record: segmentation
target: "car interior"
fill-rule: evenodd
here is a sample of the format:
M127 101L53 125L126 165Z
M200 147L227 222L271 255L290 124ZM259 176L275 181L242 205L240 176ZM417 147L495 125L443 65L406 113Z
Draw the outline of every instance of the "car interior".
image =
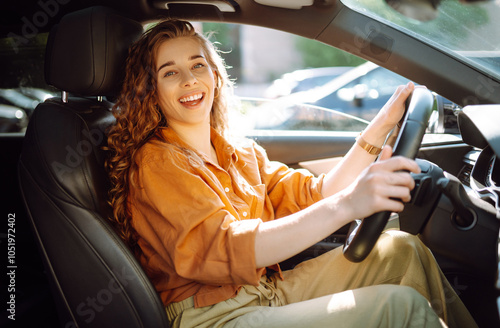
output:
M15 319L10 321L8 310L0 319L0 325L7 327L169 327L164 307L150 280L129 248L118 236L108 221L111 210L107 201L109 183L104 166L107 128L115 121L110 110L124 78L123 68L129 47L144 30L144 25L166 17L197 21L222 22L253 25L281 30L325 43L380 65L427 87L426 100L425 115L409 105L405 126L397 141L403 155L416 158L423 172L414 176L416 183L412 201L398 217L397 228L418 235L433 252L442 270L481 328L500 326L499 310L498 265L500 214L499 186L500 182L500 133L497 128L500 115L500 82L498 78L451 56L437 47L404 34L392 25L384 24L340 1L328 0L299 0L286 3L269 0L131 0L123 1L43 0L34 5L25 0L2 5L2 37L11 37L14 47L31 38L31 32L49 32L44 55L45 82L57 89L57 96L39 103L30 116L26 132L0 133L4 214L15 213L15 226L5 223L1 230L2 244L7 244L11 230L15 228ZM265 148L270 158L296 168L307 167L313 162L344 155L354 142L357 133L316 134L268 133L254 131L247 135ZM365 248L354 240L354 246L347 241L353 227L346 226L328 238L281 264L285 269L337 247ZM437 124L442 131L446 120L458 122L461 132L424 134L432 110L439 113ZM358 227L376 239L393 217L385 212L377 228ZM445 117L445 105L436 93L464 108ZM488 79L488 92L478 92L478 85L470 82ZM409 127L416 120L419 129Z

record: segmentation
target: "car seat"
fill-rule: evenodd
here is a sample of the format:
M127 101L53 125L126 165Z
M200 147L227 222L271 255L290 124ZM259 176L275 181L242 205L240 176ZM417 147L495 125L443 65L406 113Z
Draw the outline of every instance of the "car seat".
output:
M61 99L53 98L39 104L32 116L26 134L18 167L20 186L31 224L49 279L62 327L169 327L164 307L152 284L129 248L117 235L107 220L111 210L107 202L109 183L104 167L105 153L102 148L106 143L106 128L115 121L110 111L112 104L107 99L117 94L124 76L124 68L129 46L143 31L142 25L103 7L94 7L65 15L58 25L51 30L47 46L45 72L47 83L63 91Z

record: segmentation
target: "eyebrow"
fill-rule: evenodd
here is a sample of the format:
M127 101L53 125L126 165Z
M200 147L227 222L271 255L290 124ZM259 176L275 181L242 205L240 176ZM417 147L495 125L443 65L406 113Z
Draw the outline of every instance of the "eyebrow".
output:
M173 61L168 61L160 66L157 71L158 72L165 67L174 65L176 63ZM200 58L206 58L203 55L199 54L195 55L193 55L189 57L189 60L192 60Z

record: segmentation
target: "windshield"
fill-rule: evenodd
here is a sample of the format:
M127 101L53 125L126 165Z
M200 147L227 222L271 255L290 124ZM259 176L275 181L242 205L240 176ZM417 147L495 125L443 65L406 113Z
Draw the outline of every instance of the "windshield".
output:
M500 75L500 0L473 2L468 4L462 3L457 0L444 0L439 4L437 18L422 22L406 17L390 7L382 0L342 0L346 5L352 9L364 14L374 16L379 20L383 20L390 25L434 46L446 52L499 79Z

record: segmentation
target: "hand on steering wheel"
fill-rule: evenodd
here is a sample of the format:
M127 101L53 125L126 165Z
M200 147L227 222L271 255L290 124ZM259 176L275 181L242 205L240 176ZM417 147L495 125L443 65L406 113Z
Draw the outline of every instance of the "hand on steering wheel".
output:
M424 88L416 88L408 98L406 104L406 110L398 137L395 144L393 156L402 156L414 159L417 154L431 114L433 106L434 98L431 92ZM351 236L347 238L343 248L344 255L347 259L353 262L360 262L366 258L374 246L387 223L391 212L386 211L373 214L369 217L364 219Z

